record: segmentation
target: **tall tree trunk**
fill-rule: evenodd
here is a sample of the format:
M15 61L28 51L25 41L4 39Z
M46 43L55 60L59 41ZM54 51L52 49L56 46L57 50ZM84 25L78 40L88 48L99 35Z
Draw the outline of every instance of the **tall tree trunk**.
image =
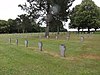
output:
M19 27L17 31L19 34Z
M48 22L45 30L45 37L49 36L49 24Z
M49 36L49 20L48 22L49 18L48 20L49 17L47 16L47 24L45 32L45 37ZM47 3L47 15L50 13L50 5L48 0Z
M84 32L82 27L82 34Z
M95 28L95 33L97 30L97 28Z
M88 26L88 34L90 34L90 28Z
M78 26L78 35L79 33L80 28Z
M25 30L23 28L23 33L25 33Z
M60 28L58 24L57 29L57 35L59 35Z

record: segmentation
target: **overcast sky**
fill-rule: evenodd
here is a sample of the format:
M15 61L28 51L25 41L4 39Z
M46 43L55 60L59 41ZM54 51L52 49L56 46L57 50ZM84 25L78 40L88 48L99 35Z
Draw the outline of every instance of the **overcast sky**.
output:
M0 0L0 19L6 20L10 18L15 19L17 16L18 15L22 14L23 12L18 6L18 4L22 4L27 0ZM76 0L73 5L74 6L81 3L82 0ZM94 3L97 4L100 8L100 0L92 0L96 2Z

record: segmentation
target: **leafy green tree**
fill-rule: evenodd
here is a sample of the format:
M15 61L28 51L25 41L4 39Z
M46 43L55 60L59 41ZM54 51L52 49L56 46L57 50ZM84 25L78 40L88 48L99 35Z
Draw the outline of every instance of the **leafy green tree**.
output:
M9 33L16 33L17 32L16 21L12 19L8 19L7 24Z
M93 28L97 27L96 28L98 27L98 15L99 15L98 11L97 7L98 8L92 0L83 0L81 4L76 6L73 10L70 16L70 21L71 19L70 26L70 27L75 28L77 28L79 32L80 28L81 29L87 28L88 29L88 33L90 33L90 29Z
M7 26L8 28L7 24L7 21L3 20L0 20L0 33L4 33L8 32Z
M21 20L18 16L15 20L16 24L17 33L21 32Z
M63 28L64 30L62 22L59 20L53 20L50 24L50 31L53 32L57 32L57 35L59 35L59 33Z
M40 28L41 28L37 22L37 25L33 18L30 18L30 20L32 28L32 32L40 32Z
M32 31L32 27L29 17L25 14L21 14L23 15L19 15L20 23L20 27L23 33Z
M81 28L81 25L82 21L81 23L82 19L81 21L82 17L79 13L81 13L79 11L80 5L76 5L78 6L74 6L76 7L74 8L73 9L70 16L70 21L71 19L70 24L70 28L77 28L78 29L78 33Z
M63 21L67 21L69 13L69 8L72 4L74 0L27 0L27 2L23 5L19 5L19 7L23 8L21 9L27 12L30 16L31 17L35 19L39 19L41 16L43 19L40 20L43 20L38 22L43 22L45 20L47 24L46 27L46 31L45 36L49 36L49 29L50 23L52 20L53 17L55 20ZM44 20L44 14L45 16L46 14L46 18Z
M17 29L18 32L24 32L22 33L27 32L39 32L39 27L40 29L39 25L34 22L33 18L29 17L29 15L23 14L21 15L19 15L17 19L16 17Z
M20 16L15 19L8 19L8 21L2 20L0 20L0 33L18 33L21 32L19 33L26 32L39 32L41 30L40 26L35 23L33 19L32 21L32 19L27 16L29 15L24 14L20 15L18 15Z
M98 11L99 15L98 14L98 19L94 19L97 21L94 22L96 22L94 26L95 32L99 27L100 29L100 7L98 7Z

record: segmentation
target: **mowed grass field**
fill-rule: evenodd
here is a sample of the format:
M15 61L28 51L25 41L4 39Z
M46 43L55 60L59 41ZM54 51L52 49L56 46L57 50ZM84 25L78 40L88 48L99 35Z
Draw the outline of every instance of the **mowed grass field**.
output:
M68 41L66 38L67 33L61 33L58 38L59 39L54 38L56 37L54 33L52 34L50 34L50 38L44 38L44 34L40 33L32 33L28 34L0 34L0 75L100 75L100 34L91 34L89 35L85 34L81 34L71 33L70 38ZM65 57L61 57L60 54L59 45L61 44L65 44L66 48L65 55ZM43 51L39 51L38 46L38 42L41 41L42 41L43 45ZM24 41L27 39L29 42L29 46L27 47L24 46ZM80 42L80 36L84 36L84 41L82 42ZM18 47L15 42L17 38L19 42L18 45ZM11 38L11 45L9 42L9 38Z

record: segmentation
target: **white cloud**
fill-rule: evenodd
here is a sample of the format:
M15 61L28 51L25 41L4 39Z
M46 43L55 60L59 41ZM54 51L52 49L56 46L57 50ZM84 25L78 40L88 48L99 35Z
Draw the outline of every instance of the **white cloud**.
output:
M92 0L94 1L96 5L100 7L100 0Z
M16 18L18 14L24 13L22 11L18 6L18 4L22 3L21 4L25 2L25 0L0 0L0 19L5 19L6 20L10 18Z

